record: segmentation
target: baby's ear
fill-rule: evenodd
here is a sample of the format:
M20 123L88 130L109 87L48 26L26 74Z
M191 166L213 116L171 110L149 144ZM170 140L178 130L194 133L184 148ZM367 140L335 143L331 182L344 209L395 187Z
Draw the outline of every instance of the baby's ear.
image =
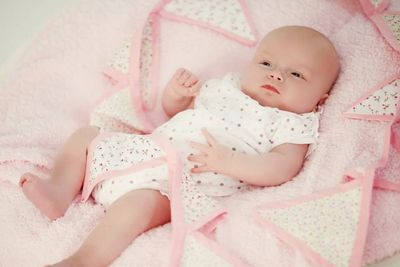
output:
M323 105L328 97L330 95L327 93L323 95L320 99L318 103L318 105Z

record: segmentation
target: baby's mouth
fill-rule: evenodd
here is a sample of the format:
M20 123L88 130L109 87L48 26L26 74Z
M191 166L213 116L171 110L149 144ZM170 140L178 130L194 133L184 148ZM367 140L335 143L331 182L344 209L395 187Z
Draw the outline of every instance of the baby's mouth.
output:
M265 89L273 92L277 94L280 94L279 90L273 86L268 84L262 86L261 87Z

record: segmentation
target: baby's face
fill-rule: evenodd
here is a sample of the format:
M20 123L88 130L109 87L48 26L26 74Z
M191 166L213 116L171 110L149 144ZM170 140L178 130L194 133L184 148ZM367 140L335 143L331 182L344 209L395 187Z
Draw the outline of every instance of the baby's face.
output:
M284 27L273 31L266 36L261 42L252 61L246 69L242 77L242 91L257 101L263 106L275 107L284 110L301 114L313 111L319 103L323 102L328 95L330 88L335 80L339 70L339 62L335 50L328 40L318 33L308 28L300 27Z

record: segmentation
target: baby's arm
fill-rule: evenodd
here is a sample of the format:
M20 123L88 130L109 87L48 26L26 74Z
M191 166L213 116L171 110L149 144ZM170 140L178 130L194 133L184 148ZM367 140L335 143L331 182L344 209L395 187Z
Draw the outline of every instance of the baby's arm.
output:
M191 145L202 153L195 155L189 156L188 159L195 162L204 164L192 169L193 173L206 172L218 172L245 181L250 184L262 186L272 186L281 184L290 180L297 174L302 167L308 146L307 144L283 144L278 146L266 153L259 155L250 155L238 152L220 144L206 131L203 132L209 145L194 143Z
M162 98L162 102L163 108L166 114L170 117L174 116L175 114L188 108L193 106L193 102L195 97L200 89L201 85L197 77L187 70L182 68L177 70L171 79L168 83L164 91Z
M231 158L231 162L224 166L221 172L233 177L240 179L254 185L265 186L275 186L286 182L293 178L300 170L303 164L308 147L308 145L300 144L283 144L276 147L267 153L259 155L250 155L239 153L234 153Z

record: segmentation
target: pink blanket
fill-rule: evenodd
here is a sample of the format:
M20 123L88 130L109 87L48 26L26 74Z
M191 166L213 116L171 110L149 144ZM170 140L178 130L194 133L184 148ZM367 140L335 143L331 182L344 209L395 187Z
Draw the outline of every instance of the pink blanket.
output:
M88 123L88 113L103 94L114 90L110 83L102 77L101 72L112 54L124 38L132 34L157 1L122 1L104 2L85 0L77 8L67 11L36 38L21 60L17 68L0 87L0 110L2 126L0 130L0 189L0 262L2 266L39 266L56 261L73 253L104 213L100 207L89 203L72 205L64 217L52 223L43 216L24 197L16 185L20 174L29 170L46 177L53 163L54 156L64 140L78 127ZM400 55L390 47L364 15L358 2L309 0L300 2L288 1L248 1L248 5L258 31L264 33L278 26L286 24L300 24L314 27L328 35L334 42L341 56L342 72L329 100L326 105L321 124L320 145L307 161L302 172L290 182L282 186L239 194L224 201L230 216L216 228L216 240L251 266L309 266L310 262L302 253L283 242L267 230L260 232L260 225L253 222L254 204L292 199L333 187L342 182L344 172L350 169L367 167L380 159L382 154L387 123L345 119L342 114L348 107L380 82L396 74L400 64ZM166 21L161 32L161 42L165 50L161 50L160 85L164 84L172 72L181 65L199 72L204 77L216 74L226 67L230 71L238 71L241 67L230 63L244 61L253 52L251 48L243 48L210 32L205 33L199 37L199 29ZM367 240L362 261L368 263L390 255L400 249L400 241L396 235L400 228L400 193L378 189L373 191ZM160 266L168 263L170 236L170 224L141 235L116 261L112 266ZM173 49L174 41L181 40L180 47L186 47L182 35L188 40L197 37L199 47L207 43L210 38L217 38L220 43L207 60L188 61L184 53ZM390 161L391 165L384 173L394 181L399 181L398 152L392 151ZM238 55L233 59L223 53L227 49L238 51ZM213 68L207 68L206 64L213 64Z

